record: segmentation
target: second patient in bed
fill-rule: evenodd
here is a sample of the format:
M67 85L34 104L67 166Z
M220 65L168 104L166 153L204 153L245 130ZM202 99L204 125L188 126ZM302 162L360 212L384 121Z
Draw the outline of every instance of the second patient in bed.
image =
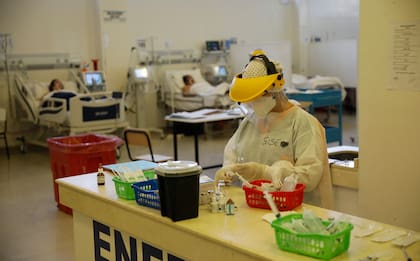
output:
M196 83L194 79L191 75L184 75L182 78L185 85L182 89L183 96L194 96L201 95L199 96L221 95L225 95L228 91L230 86L228 83L224 82L216 86L214 86L207 82L200 82Z

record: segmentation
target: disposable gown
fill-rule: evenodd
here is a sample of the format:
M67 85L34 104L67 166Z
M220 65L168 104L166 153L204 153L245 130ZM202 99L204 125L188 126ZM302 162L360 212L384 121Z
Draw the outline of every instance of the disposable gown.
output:
M333 208L332 189L328 160L327 148L324 128L315 117L297 106L293 106L285 111L280 113L270 112L266 118L261 119L251 116L244 119L237 130L226 145L224 153L224 167L237 163L254 162L269 165L269 173L262 173L259 178L269 178L273 175L281 175L282 179L294 173L298 178L298 182L306 185L304 198L304 202L309 204L321 206L327 208Z

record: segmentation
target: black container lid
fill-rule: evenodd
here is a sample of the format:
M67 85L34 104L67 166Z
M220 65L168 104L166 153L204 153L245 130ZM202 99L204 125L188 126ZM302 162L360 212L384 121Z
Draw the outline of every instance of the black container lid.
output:
M167 177L180 177L196 175L200 175L202 171L202 168L196 162L192 161L168 161L163 163L159 163L157 167L155 167L155 174L160 176Z

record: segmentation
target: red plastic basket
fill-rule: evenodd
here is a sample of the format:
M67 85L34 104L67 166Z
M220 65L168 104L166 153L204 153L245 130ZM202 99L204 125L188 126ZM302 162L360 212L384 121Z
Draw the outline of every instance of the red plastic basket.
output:
M115 151L123 142L119 137L113 136L94 134L85 134L81 135L77 135L49 138L48 143L50 158L50 164L53 176L53 180L60 178L78 175L97 171L99 164L112 164L116 162L116 155ZM59 198L58 186L54 181L54 195L59 209L67 213L71 214L71 209L61 204Z
M295 191L289 192L280 192L282 191L270 192L270 193L279 211L291 210L301 205L303 200L303 194L305 185L300 183L296 185ZM246 201L248 206L256 208L271 209L267 201L264 196L263 191L253 188L243 186L243 190L245 191ZM253 185L261 186L262 183L271 183L271 180L257 180L249 182Z

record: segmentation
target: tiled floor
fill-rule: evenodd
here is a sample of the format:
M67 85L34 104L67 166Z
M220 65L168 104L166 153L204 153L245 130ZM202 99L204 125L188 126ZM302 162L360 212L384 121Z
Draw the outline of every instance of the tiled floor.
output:
M72 217L62 212L57 210L54 198L52 178L49 162L49 149L29 145L27 153L23 154L16 148L12 148L10 160L7 160L4 149L0 150L0 260L11 261L33 261L58 260L62 261L74 259L72 236ZM200 140L200 164L204 166L221 162L223 149L229 137L229 133L224 135L210 135ZM348 213L357 214L357 191L338 188L335 192L337 209ZM344 114L343 123L343 145L357 145L357 129L355 115ZM185 160L194 158L192 136L179 137L179 158ZM161 139L157 136L153 138L153 145L156 153L172 155L172 136L168 135L165 139ZM119 162L128 161L125 149L122 149ZM204 172L210 176L214 175L215 169Z

